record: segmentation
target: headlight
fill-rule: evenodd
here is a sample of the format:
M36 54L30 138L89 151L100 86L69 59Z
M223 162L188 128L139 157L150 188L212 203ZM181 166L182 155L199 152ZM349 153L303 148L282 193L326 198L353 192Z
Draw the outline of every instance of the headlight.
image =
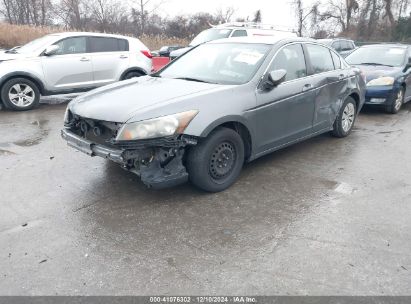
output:
M197 109L185 112L179 113L138 122L130 123L125 124L120 130L116 138L117 141L123 141L154 138L174 135L183 133L186 128L192 120L198 113Z
M392 86L394 83L395 79L392 77L381 77L376 79L375 79L368 82L367 85L368 86Z
M71 114L68 107L67 108L65 112L64 119L64 123L69 123L71 119Z

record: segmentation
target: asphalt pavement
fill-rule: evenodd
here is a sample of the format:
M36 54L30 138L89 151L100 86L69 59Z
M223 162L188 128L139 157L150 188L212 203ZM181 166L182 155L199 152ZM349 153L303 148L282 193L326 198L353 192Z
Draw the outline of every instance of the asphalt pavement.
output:
M17 112L0 111L0 295L239 295L411 295L411 123L411 104L406 105L398 115L390 115L374 109L366 109L358 119L355 129L349 138L337 139L326 134L271 154L246 165L238 182L224 193L206 194L189 185L157 191L147 189L136 176L103 159L89 157L68 147L59 136L66 104L54 99L54 104L43 104L31 112Z

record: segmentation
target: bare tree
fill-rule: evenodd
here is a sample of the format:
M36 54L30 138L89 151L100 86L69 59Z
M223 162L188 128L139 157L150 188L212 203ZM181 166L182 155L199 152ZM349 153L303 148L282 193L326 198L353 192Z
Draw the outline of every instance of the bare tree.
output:
M2 0L2 7L0 11L9 23L14 24L23 24L36 25L38 26L47 24L49 20L49 13L51 9L51 0Z
M145 31L147 20L151 14L155 13L156 11L166 0L158 0L160 1L152 0L137 0L138 9L136 10L134 9L135 16L139 18L138 22L140 26L140 33L144 35Z
M395 21L394 16L392 10L392 0L384 0L385 4L385 13L384 17L387 17L390 23L390 25L392 28L395 24Z
M398 19L403 16L403 13L407 13L409 4L410 4L410 0L401 0L399 1L398 14Z
M220 7L217 11L215 15L216 19L220 20L220 22L226 23L231 21L232 18L236 11L237 10L233 7L228 7L224 8L224 9Z
M297 15L297 32L298 36L302 37L303 35L303 31L305 27L305 24L308 19L309 16L315 14L316 17L318 14L317 7L318 9L318 4L314 4L312 7L308 8L304 8L303 5L303 0L294 0L293 3L294 8L295 6L295 11Z
M124 18L126 18L126 10L122 4L122 2L118 0L91 0L86 6L91 13L90 17L93 23L95 23L99 31L116 31Z
M55 8L55 12L60 18L66 27L78 30L86 30L86 23L89 18L89 13L86 7L86 0L60 0L59 4Z
M322 20L335 20L341 28L342 32L348 32L350 29L352 18L354 13L358 12L359 8L359 3L355 0L329 0L327 5L325 11L318 13Z
M262 16L261 11L260 9L256 11L254 15L254 17L252 21L258 23L260 23L262 20Z

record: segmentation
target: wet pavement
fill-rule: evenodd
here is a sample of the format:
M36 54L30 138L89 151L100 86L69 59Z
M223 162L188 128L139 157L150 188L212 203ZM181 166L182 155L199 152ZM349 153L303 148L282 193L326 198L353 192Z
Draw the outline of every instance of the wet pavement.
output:
M406 105L399 115L389 115L373 109L363 112L351 136L345 140L324 135L264 157L246 166L238 182L226 192L215 194L206 194L188 185L160 191L147 190L134 175L103 159L91 158L66 146L60 137L65 104L42 105L35 110L23 113L0 111L0 295L119 295L187 294L318 295L411 295L411 123L411 104Z

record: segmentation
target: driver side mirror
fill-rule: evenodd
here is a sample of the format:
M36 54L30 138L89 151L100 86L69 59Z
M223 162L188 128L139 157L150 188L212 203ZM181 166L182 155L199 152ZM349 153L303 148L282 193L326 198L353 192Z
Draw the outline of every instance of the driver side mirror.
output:
M48 46L44 52L45 55L47 56L51 56L57 53L58 50L60 49L58 45L50 45L52 46Z
M269 73L267 78L263 84L263 88L266 90L271 90L275 87L282 83L285 79L287 74L287 71L283 69L279 69L279 70L272 71Z

